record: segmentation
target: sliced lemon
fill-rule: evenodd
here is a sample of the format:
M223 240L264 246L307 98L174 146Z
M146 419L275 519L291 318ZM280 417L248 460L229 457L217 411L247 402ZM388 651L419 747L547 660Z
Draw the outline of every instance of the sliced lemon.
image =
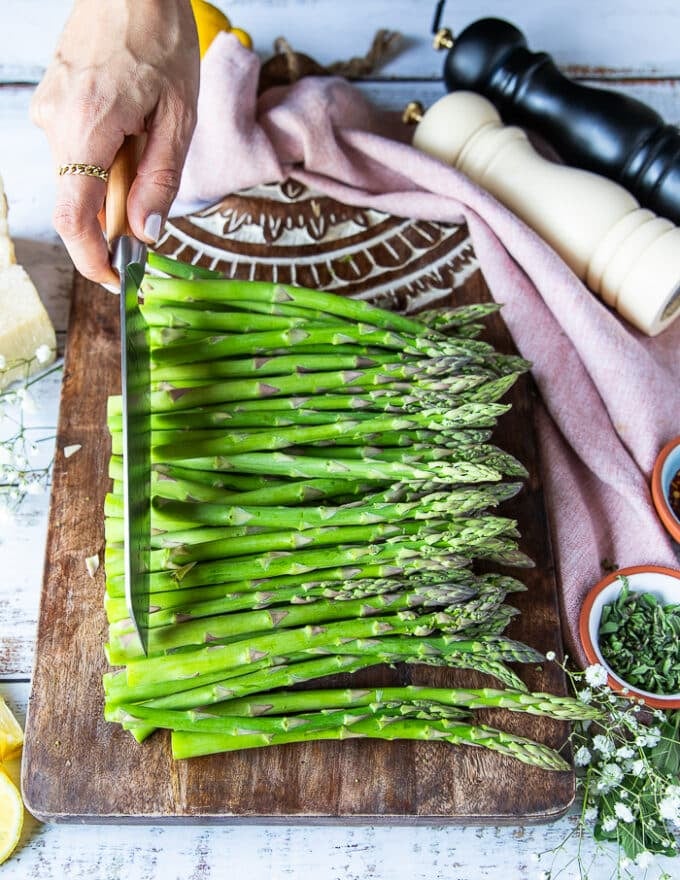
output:
M204 0L190 0L195 19L198 35L200 56L203 57L212 42L220 31L231 31L231 22L222 11Z
M16 847L20 839L24 820L24 808L20 793L17 787L0 766L0 865L9 857Z
M22 729L2 697L0 695L0 763L17 755L20 751L24 740Z

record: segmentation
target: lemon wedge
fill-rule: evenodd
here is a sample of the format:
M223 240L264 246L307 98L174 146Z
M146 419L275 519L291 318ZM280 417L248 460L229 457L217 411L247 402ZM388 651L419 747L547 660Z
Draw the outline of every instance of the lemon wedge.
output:
M16 847L20 839L24 820L24 808L20 793L17 787L0 766L0 865L9 857Z
M198 35L200 56L203 57L212 42L220 31L231 31L231 22L222 11L204 0L190 0L196 24Z
M21 727L2 697L0 695L0 763L14 757L20 752L24 739Z

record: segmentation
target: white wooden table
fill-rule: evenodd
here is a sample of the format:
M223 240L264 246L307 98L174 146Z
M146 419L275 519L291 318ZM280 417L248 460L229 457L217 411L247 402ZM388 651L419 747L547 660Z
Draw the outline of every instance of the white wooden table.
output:
M547 826L493 828L425 827L398 828L292 827L176 827L40 825L28 817L20 848L3 868L3 878L41 878L156 880L244 877L250 880L312 876L321 880L347 880L388 877L415 880L468 880L475 878L533 879L550 868L550 860L538 862L535 854L557 847L573 828L573 815ZM450 3L443 19L455 32L481 16L496 15L511 20L527 34L531 49L549 51L568 74L631 94L656 107L669 122L680 123L680 5L662 0L558 0L548 4L519 0L489 0L483 4L460 0ZM54 187L53 166L42 134L31 125L27 113L31 95L43 71L70 6L69 0L3 0L0 27L0 165L10 204L10 222L19 258L33 277L51 314L63 350L72 273L70 262L50 226ZM443 58L431 49L430 26L435 3L415 0L230 0L216 0L229 14L234 25L250 30L261 58L269 57L274 39L283 34L294 48L326 63L364 53L378 28L398 30L406 37L404 50L361 85L379 104L398 109L415 97L427 106L445 92L440 78ZM29 497L12 520L0 517L0 691L23 719L29 692L48 509L48 497ZM39 437L51 437L56 426L60 374L36 385L33 412L27 414ZM593 880L611 876L611 854L599 854L588 840L580 852ZM565 865L578 855L577 841L567 842L559 863ZM680 864L665 862L672 876L680 876ZM575 862L560 877L578 876Z

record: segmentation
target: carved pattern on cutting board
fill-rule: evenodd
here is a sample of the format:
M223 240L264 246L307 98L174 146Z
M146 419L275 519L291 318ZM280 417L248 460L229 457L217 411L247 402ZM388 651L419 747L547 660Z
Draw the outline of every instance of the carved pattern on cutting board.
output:
M443 298L479 268L465 225L399 218L373 209L347 206L290 179L279 184L260 185L229 196L218 204L168 221L158 249L186 261L214 268L233 278L279 282L345 293L394 309L412 311Z

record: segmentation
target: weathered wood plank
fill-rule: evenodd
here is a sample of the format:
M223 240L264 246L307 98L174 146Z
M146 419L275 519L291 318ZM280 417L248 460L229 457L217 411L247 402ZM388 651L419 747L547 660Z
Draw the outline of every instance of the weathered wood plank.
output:
M572 838L577 809L549 825L506 827L409 826L396 828L381 827L227 826L187 826L180 829L159 825L140 826L42 825L27 814L21 842L13 857L1 867L3 880L104 880L123 877L127 880L200 880L242 877L252 880L314 876L315 880L363 880L388 877L394 880L450 880L454 878L492 880L539 877L542 870L562 868L568 877L577 855L588 865L592 879L611 876L611 854L598 851L593 840ZM23 722L30 685L0 683L0 692ZM675 860L659 859L659 867L674 877ZM537 855L561 847L554 864L549 854L539 863ZM631 878L643 879L643 872L632 869Z
M368 878L400 880L502 880L533 880L552 867L555 876L571 876L578 856L589 868L591 878L609 878L612 869L611 852L599 852L591 838L580 841L573 834L576 811L548 825L507 827L410 826L395 828L377 826L355 827L329 826L188 826L181 828L162 826L41 825L27 815L21 842L13 857L1 867L3 880L114 880L226 880L237 877L259 880L312 877L316 880L364 880ZM0 691L22 719L28 695L28 684L0 685ZM659 868L674 876L675 860L659 859ZM644 880L644 871L631 868L630 878ZM553 864L550 851L560 849ZM539 863L538 853L549 853Z
M27 496L17 510L12 504L8 509L0 500L0 572L0 675L4 678L27 678L31 673L45 540L48 505L48 489L41 494ZM33 383L23 403L5 404L0 425L0 438L6 438L14 434L19 423L23 422L27 444L26 448L31 467L42 468L48 466L53 454L56 422L61 381L61 368L45 375Z
M456 33L480 17L493 15L508 19L525 32L532 50L551 52L558 63L579 74L678 76L680 67L673 36L677 37L677 11L672 3L656 0L643 4L630 0L590 2L583 0L556 0L548 6L527 1L488 0L483 9L471 0L448 4L442 21ZM215 4L225 9L234 24L252 33L256 51L266 58L271 54L274 40L282 34L296 49L327 63L365 53L375 32L384 28L400 31L406 39L402 52L378 71L381 78L431 78L440 76L441 58L432 50L430 30L435 2L425 3L414 0L374 0L370 3L337 3L331 0L214 0ZM52 55L55 43L72 3L67 0L3 0L3 27L0 33L0 82L37 82Z

